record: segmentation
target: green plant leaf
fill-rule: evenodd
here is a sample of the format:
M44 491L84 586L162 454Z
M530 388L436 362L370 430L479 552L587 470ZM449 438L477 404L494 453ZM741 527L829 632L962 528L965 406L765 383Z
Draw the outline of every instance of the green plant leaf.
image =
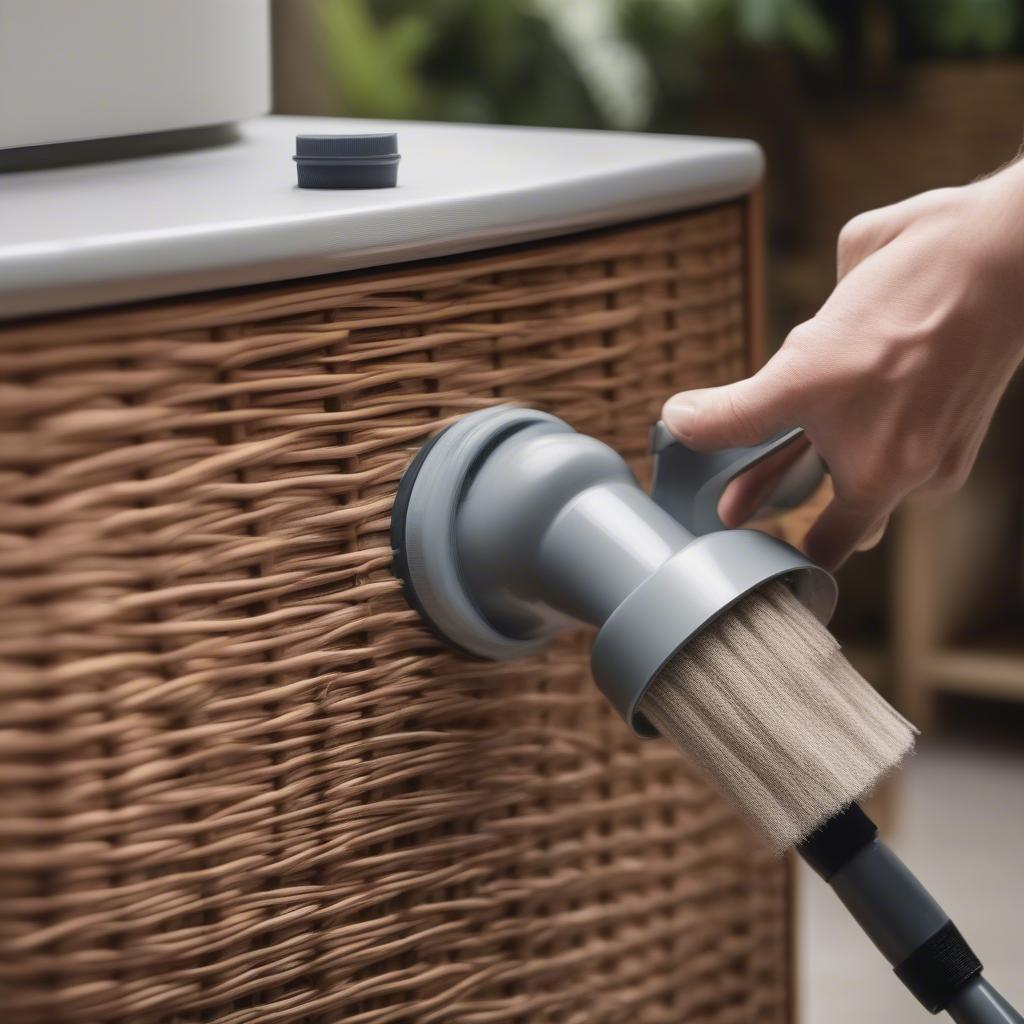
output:
M321 0L317 10L324 34L328 55L345 111L356 116L398 117L414 116L429 87L418 74L418 65L432 42L433 32L429 16L409 12L385 24L377 24L364 0Z

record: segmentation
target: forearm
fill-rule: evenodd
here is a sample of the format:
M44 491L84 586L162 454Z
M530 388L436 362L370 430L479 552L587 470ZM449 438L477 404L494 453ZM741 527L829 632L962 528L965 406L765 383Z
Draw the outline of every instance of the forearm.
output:
M969 206L965 219L966 243L975 261L974 272L981 278L980 289L987 294L988 307L984 317L991 325L990 338L1005 354L1012 367L1016 368L1024 358L1024 209L1024 158L1019 157L995 173L964 187Z

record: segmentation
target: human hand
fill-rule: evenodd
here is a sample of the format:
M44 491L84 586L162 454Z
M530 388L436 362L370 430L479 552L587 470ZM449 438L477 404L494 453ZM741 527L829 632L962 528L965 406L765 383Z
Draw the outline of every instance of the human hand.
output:
M723 496L718 513L727 527L742 525L755 511L789 465L811 443L828 465L835 497L811 527L802 545L808 557L829 569L837 568L853 551L877 544L896 505L909 494L958 490L969 473L998 402L1024 353L1024 163L1016 163L990 178L963 187L936 190L854 218L843 228L838 241L837 286L816 316L793 329L775 356L754 376L734 384L676 394L664 405L663 418L670 431L690 448L708 450L754 444L787 427L803 426L807 441L789 446L733 481Z

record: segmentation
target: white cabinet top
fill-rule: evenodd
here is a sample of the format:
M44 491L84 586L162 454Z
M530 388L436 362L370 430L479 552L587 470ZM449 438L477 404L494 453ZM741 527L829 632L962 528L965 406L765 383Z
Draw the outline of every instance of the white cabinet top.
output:
M760 178L763 162L759 147L748 141L644 134L313 118L265 117L241 124L234 141L202 149L76 166L0 173L0 318L28 315L369 267L498 246L709 204L747 193ZM398 188L368 191L298 190L292 158L296 134L337 134L397 130L401 158Z

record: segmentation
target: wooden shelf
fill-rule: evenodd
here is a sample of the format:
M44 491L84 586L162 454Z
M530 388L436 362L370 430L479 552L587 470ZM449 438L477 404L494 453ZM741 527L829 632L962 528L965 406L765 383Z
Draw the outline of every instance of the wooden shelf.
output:
M935 696L945 694L1024 702L1024 478L1024 435L1019 428L1024 408L1024 380L1018 375L1001 407L970 478L963 490L939 505L907 505L897 517L892 582L895 678L900 706L921 728L928 728L935 716Z
M926 673L933 680L935 688L947 692L994 698L1024 700L1024 630L1008 629L985 638L976 643L939 648L926 663Z

